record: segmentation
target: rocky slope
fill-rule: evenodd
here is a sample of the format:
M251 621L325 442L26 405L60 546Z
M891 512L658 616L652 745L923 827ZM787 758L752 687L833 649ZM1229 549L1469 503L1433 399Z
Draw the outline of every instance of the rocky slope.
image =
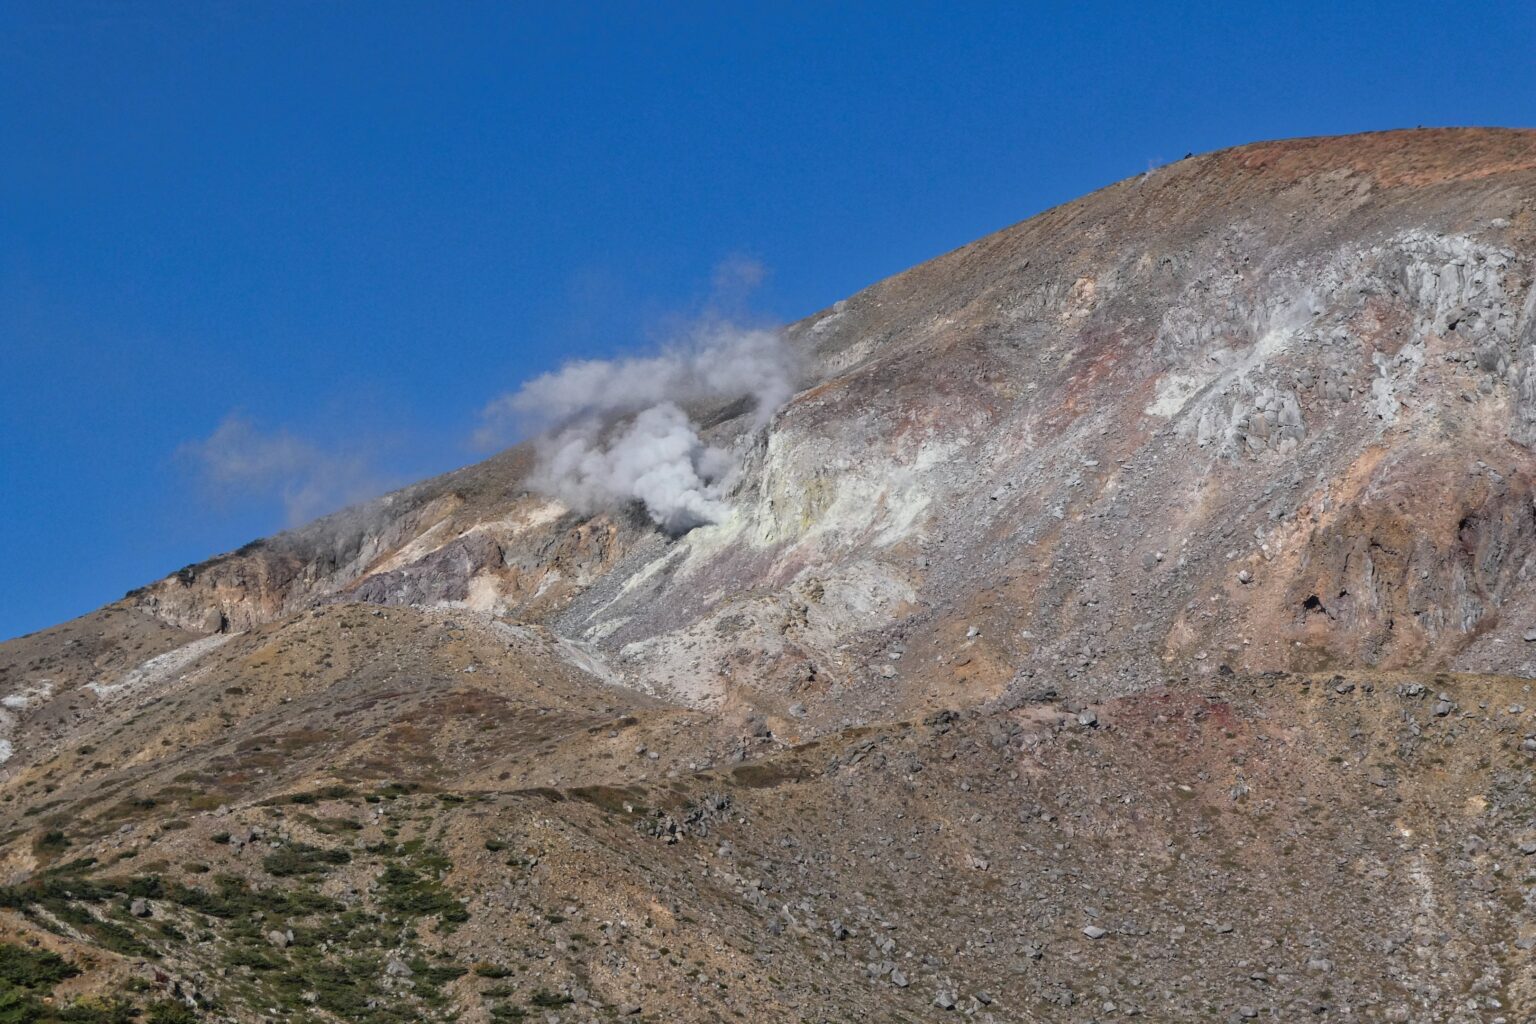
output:
M458 607L548 624L605 652L618 670L696 706L714 706L746 687L837 715L893 639L927 655L902 664L898 682L876 687L893 708L911 704L952 679L957 642L975 625L964 689L999 689L1040 668L1097 678L1079 685L1125 688L1169 665L1224 661L1249 670L1361 664L1513 670L1528 663L1520 637L1533 620L1522 586L1530 547L1530 447L1536 433L1536 295L1530 288L1536 146L1530 133L1440 130L1261 145L1184 160L1061 207L880 284L790 329L808 383L763 431L745 437L746 417L718 417L712 432L749 450L731 496L734 518L669 543L636 516L576 517L520 487L528 457L520 451L167 579L131 602L181 629L242 629L327 599ZM738 650L779 654L762 666L736 665Z
M691 409L711 442L735 453L727 520L669 537L631 507L583 515L527 488L533 455L526 447L179 572L85 618L0 646L7 929L81 964L56 998L132 980L165 1006L225 1019L718 1019L1206 1019L1525 1020L1533 1013L1533 795L1536 569L1536 132L1444 129L1261 144L1187 159L1114 185L892 278L789 328L800 388L763 426L738 401Z

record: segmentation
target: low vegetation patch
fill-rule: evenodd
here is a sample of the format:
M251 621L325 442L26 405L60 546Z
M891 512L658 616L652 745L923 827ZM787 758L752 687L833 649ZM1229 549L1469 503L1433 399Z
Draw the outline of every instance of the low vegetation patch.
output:
M323 848L303 843L294 843L274 851L263 859L263 868L274 877L287 877L324 874L332 867L349 863L352 857L347 850L336 848Z

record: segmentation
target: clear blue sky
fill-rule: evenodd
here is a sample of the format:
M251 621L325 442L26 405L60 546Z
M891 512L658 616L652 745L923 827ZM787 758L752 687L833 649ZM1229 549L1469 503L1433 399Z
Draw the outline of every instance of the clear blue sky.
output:
M919 261L1160 161L1258 139L1444 123L1536 126L1536 5L1521 3L648 4L8 1L0 13L0 638L77 615L176 568L272 531L329 501L469 462L476 411L495 395L572 355L599 355L640 345L709 296L712 270L724 259L754 258L771 272L752 300L758 313L792 320ZM254 454L242 486L210 486L187 451L222 428Z

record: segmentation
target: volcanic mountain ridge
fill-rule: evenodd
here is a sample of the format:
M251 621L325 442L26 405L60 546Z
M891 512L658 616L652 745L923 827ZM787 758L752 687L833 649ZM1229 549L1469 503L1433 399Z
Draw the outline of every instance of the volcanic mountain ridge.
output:
M38 1020L146 1006L152 1019L299 1020L924 1020L1301 1019L1520 1021L1536 1016L1536 804L1531 787L1536 745L1536 493L1536 131L1439 129L1257 144L1180 161L1113 185L889 279L786 329L799 389L765 424L735 401L690 409L709 442L734 454L726 520L672 536L629 507L587 514L529 488L529 445L173 574L81 619L0 646L4 930L3 995Z

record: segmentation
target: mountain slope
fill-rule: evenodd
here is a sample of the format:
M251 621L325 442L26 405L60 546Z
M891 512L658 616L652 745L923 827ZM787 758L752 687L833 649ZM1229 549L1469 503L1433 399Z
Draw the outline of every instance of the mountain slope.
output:
M575 1021L631 1009L654 1019L923 1019L952 1001L982 1017L1203 1019L1319 1013L1394 1020L1480 1020L1532 1011L1527 846L1536 620L1536 131L1440 129L1260 144L1187 159L1103 189L894 277L787 329L800 388L763 426L739 401L690 409L708 441L734 453L727 520L670 537L632 507L584 515L528 488L536 453L528 446L174 574L77 621L0 646L7 870L18 933L98 951L93 980L138 957L230 1018L412 1019L458 1009L468 1021L544 1013ZM363 1000L353 1005L323 982L343 962ZM288 894L274 911L238 887Z
M790 628L824 685L867 683L868 665L829 652L851 640L877 659L887 630L946 656L969 625L986 626L972 653L974 686L1005 686L1020 664L1063 665L1088 648L1117 685L1200 654L1250 669L1361 663L1518 668L1529 478L1536 400L1530 255L1536 143L1528 132L1440 130L1262 145L1185 160L1083 198L885 282L790 330L809 383L748 446L728 523L691 532L673 544L624 513L579 519L520 487L529 457L520 451L155 585L134 602L172 624L203 631L221 620L236 629L324 599L460 605L545 623L638 663L633 675L668 681L679 644L690 641L720 677L735 644L716 640L720 621L745 617L754 650L803 604L807 623ZM733 685L717 679L673 683L681 698L701 705L728 698ZM947 663L892 686L904 703L954 675ZM741 440L742 416L715 423L713 436ZM783 694L794 680L741 679Z

